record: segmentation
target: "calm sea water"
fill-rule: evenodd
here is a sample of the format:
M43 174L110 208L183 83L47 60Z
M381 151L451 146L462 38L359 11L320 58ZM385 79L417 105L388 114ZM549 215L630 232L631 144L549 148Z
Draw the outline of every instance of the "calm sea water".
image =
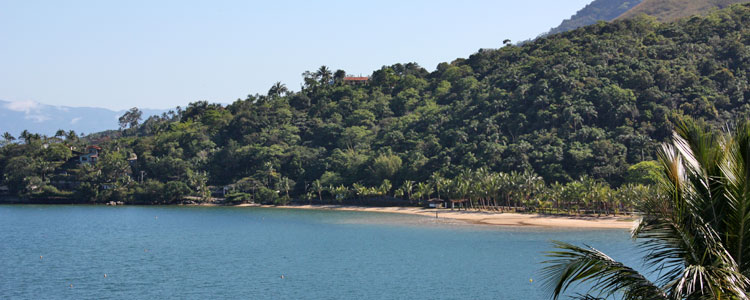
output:
M546 293L538 277L544 250L551 250L550 240L586 243L626 262L635 263L634 246L625 230L552 230L471 225L426 217L377 213L255 208L185 207L30 206L0 206L0 299L54 299L58 298L95 299L144 299L163 298L196 299L236 298L253 299L546 299Z

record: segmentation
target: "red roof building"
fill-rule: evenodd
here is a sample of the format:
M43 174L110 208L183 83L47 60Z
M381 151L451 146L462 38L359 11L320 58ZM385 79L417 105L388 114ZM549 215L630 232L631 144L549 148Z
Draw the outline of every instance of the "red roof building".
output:
M364 84L368 83L370 78L368 77L344 77L343 81L347 84L357 85Z

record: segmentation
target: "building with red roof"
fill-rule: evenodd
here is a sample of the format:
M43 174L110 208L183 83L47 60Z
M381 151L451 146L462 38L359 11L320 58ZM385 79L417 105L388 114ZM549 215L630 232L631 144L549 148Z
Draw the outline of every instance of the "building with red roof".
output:
M369 77L344 77L343 81L345 84L356 85L363 85L368 83L370 79Z

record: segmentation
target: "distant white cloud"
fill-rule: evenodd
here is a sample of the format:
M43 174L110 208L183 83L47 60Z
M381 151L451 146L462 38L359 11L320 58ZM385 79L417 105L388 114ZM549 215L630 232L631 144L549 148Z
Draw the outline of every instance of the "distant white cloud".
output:
M75 124L83 118L81 117L75 117L77 118L73 118L70 123L71 124Z
M3 106L9 110L24 113L24 119L29 120L36 123L41 123L49 120L52 118L47 114L43 113L44 105L34 101L29 100L27 101L15 101L9 102Z
M24 118L28 120L31 120L36 123L41 123L43 122L51 119L49 116L40 114L32 114L26 113L25 117Z
M28 100L30 101L15 101L7 103L5 106L7 109L15 111L29 113L33 110L37 110L40 108L41 104L37 102L32 101Z

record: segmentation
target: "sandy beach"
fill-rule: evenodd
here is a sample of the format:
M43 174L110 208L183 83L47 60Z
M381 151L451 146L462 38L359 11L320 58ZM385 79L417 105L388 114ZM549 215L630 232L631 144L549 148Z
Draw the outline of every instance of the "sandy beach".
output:
M408 214L435 217L437 211L437 217L463 221L476 224L507 226L524 226L547 227L574 228L615 229L631 229L638 221L630 217L598 217L583 216L579 217L573 216L556 216L533 214L506 213L450 210L451 209L430 209L414 207L372 207L327 205L310 205L278 206L245 204L241 206L273 207L278 208L301 209L328 210L355 211Z

